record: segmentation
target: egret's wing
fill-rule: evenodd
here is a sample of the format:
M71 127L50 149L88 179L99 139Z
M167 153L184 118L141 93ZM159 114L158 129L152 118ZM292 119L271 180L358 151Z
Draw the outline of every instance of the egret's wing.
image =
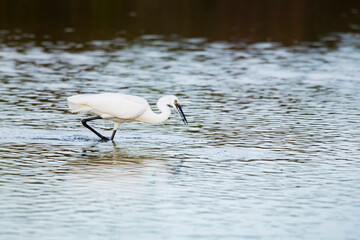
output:
M133 119L143 114L149 106L146 100L140 97L130 95L113 93L107 93L103 94L99 94L79 95L78 102L91 108L90 112L97 114L104 118L111 118L113 117L126 120Z
M149 106L149 105L145 99L138 97L129 95L121 94L120 94L113 97L114 98L113 104L114 105L110 104L106 106L110 107L106 109L106 113L120 119L134 119L143 114Z

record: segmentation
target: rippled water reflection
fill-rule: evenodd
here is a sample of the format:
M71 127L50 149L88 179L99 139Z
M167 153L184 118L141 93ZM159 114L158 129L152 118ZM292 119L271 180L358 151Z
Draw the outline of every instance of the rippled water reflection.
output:
M359 168L360 133L359 120L360 86L359 49L360 35L335 35L336 47L328 48L329 37L319 44L288 47L267 43L249 45L212 42L201 39L166 40L160 36L145 35L131 43L121 38L108 41L94 41L86 44L44 41L39 44L3 44L0 49L1 98L0 103L0 174L0 222L2 239L120 239L196 238L207 239L273 238L356 239L360 233ZM158 97L165 94L175 94L179 97L190 124L186 127L176 115L162 125L128 124L122 126L114 144L99 142L93 134L81 126L80 116L68 113L65 97L79 93L94 93L107 91L128 93L144 96L154 105ZM109 136L112 124L99 121L94 125Z

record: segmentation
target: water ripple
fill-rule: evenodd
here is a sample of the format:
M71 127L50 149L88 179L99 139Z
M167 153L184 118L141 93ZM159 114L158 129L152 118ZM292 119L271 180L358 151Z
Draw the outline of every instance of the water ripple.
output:
M0 48L0 133L0 217L1 235L7 239L60 239L79 239L83 238L106 239L111 235L121 238L165 238L170 235L185 238L221 239L262 238L296 239L317 236L321 239L356 239L359 234L359 162L359 111L360 71L358 67L359 52L358 35L340 34L337 48L331 50L320 47L304 46L284 47L269 42L250 45L209 42L205 39L182 39L178 41L168 41L157 35L144 36L131 42L121 39L88 42L75 52L76 43L55 44L47 41L20 47L2 44ZM68 113L65 97L79 93L97 93L106 91L136 94L147 98L154 108L158 96L165 94L177 94L188 117L189 126L183 126L178 115L161 125L149 125L138 123L123 124L114 143L101 142L81 125L81 116ZM110 135L112 124L104 120L92 124L103 133Z

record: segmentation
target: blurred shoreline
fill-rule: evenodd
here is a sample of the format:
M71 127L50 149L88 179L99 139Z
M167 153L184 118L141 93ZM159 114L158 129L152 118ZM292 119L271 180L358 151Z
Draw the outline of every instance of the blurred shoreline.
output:
M150 1L142 0L125 1L105 0L79 0L75 1L67 0L33 0L29 1L15 0L0 0L0 30L7 35L15 35L19 32L26 33L34 40L47 40L54 41L58 40L80 42L85 42L91 40L108 40L117 37L122 37L130 40L143 35L158 34L166 37L197 38L205 38L210 41L246 42L251 43L268 41L281 43L285 45L292 45L305 41L316 41L331 33L360 33L360 1L352 0L343 1L331 0L312 1L308 0L279 0L275 1L265 0L243 0L239 1L229 0L200 0L196 1L186 0L179 1L171 0L154 0ZM6 37L1 40L6 42Z

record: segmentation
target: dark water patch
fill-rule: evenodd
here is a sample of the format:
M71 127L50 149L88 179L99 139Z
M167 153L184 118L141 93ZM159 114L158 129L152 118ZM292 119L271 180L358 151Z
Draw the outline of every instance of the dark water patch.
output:
M195 2L188 0L179 1L173 0L155 0L150 3L142 0L128 1L97 0L93 1L79 0L75 2L68 0L57 0L49 2L45 0L24 2L19 0L1 0L0 5L1 12L0 23L1 34L7 36L1 40L18 47L20 52L23 45L18 42L23 42L29 45L42 41L62 43L67 42L76 42L69 48L73 51L82 50L89 40L107 40L112 49L113 43L109 40L120 37L132 40L140 37L145 40L156 40L160 37L169 40L176 40L180 38L193 38L189 42L193 45L201 43L204 38L214 41L240 41L249 43L271 41L290 45L312 40L312 47L319 47L317 43L322 37L334 32L359 32L359 1L349 0L341 3L335 0L321 1L308 1L282 0L275 2L268 0L261 0L256 2L249 0L231 1L209 0L200 0ZM338 40L332 36L326 38L325 44L329 47L336 47Z

